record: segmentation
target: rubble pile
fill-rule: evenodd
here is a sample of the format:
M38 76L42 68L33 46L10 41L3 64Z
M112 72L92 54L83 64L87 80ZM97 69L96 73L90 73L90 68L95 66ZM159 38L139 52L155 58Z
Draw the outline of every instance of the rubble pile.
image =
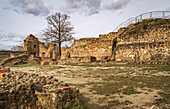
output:
M37 74L32 74L20 72L11 72L9 73L1 74L0 93L0 108L6 109L11 108L27 108L50 109L56 108L59 109L70 107L79 107L79 90L74 88L70 88L68 84L63 84L56 79L51 76L46 77L44 76L40 76Z

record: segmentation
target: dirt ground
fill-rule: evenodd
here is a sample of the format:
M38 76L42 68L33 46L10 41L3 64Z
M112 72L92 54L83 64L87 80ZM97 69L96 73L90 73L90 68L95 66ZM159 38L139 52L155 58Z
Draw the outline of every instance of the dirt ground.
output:
M106 63L83 63L79 64L61 65L48 65L44 66L36 65L26 65L12 66L10 67L12 71L19 71L33 73L46 76L50 75L65 83L67 83L72 87L79 88L81 94L86 98L87 103L92 105L91 108L107 108L120 109L118 108L140 109L142 105L145 105L145 103L150 103L157 104L158 106L170 104L170 98L168 97L170 93L170 72L169 68L170 66L166 65L130 65L123 62L119 63L113 62Z

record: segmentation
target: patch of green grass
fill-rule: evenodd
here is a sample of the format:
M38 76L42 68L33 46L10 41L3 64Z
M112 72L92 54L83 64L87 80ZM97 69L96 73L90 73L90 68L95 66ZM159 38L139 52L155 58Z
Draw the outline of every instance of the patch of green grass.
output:
M7 58L0 58L0 62L4 60L5 59Z
M105 82L88 83L88 85L93 85L92 89L91 87L90 90L91 92L95 92L97 94L101 94L101 95L121 93L129 95L130 94L136 94L141 92L136 91L135 88L140 88L147 87L152 89L156 89L160 90L160 89L166 92L168 92L170 89L170 77L168 76L153 76L149 77L143 76L111 76L103 79L104 81ZM127 88L121 89L124 87L122 86L127 86Z
M64 68L65 67L59 66L55 66L47 65L42 67L48 70L52 70Z
M75 64L77 63L72 64L74 63L69 64L65 64L65 65L78 66L93 67L101 67L99 66L106 67L133 67L143 68L141 70L143 71L150 70L167 71L170 71L170 65L156 65L148 64L150 65L146 64L128 64L128 63L126 64L126 62L118 62L114 61L110 61L107 63L95 62L81 63L79 63ZM124 63L125 63L125 64L121 64ZM141 67L146 67L144 68Z
M156 103L161 104L159 103L163 103L170 104L170 94L168 94L164 92L158 92L159 96L160 94L162 98L160 99L156 99Z
M124 104L122 105L134 104L128 100L125 100L125 101L120 104Z
M113 101L108 101L109 105L114 106L116 106L122 104L118 101L120 100L111 100Z
M106 95L109 94L107 95L112 94L119 93L122 91L120 90L119 89L124 86L118 85L118 83L103 83L102 86L98 86L97 84L93 86L94 87L89 90L91 91L95 91L96 94L105 95Z
M123 94L128 95L133 94L137 94L142 93L136 90L132 87L127 87L123 89L122 92Z
M115 96L111 96L110 99L115 99L117 97Z
M170 71L170 65L137 65L137 67L145 67L140 70L142 71L151 70L164 71ZM147 67L147 68L146 69L146 67Z
M170 82L170 77L168 76L153 76L149 77L143 76L126 76L128 77L124 76L112 76L108 77L104 79L103 80L107 82L113 81L118 82L119 85L124 86L139 87L141 88L144 87L152 88L157 89L161 89L165 91L166 91L170 90L169 84Z
M108 97L105 97L97 99L99 100L99 104L100 103L104 102L107 98Z

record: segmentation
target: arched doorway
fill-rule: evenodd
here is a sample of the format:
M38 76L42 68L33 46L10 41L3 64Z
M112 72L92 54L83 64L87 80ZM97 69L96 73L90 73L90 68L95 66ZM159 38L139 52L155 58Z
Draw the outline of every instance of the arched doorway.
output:
M42 52L41 55L43 57L45 57L45 52Z

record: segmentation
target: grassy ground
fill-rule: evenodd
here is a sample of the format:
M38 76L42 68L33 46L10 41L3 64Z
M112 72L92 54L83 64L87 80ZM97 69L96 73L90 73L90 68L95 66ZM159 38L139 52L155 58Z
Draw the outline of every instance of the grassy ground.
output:
M7 58L0 58L0 62L4 60L5 59Z
M10 67L28 67L39 66L41 65L36 63L29 61L24 64L13 65L7 66Z
M35 73L39 73L43 75L52 75L61 81L68 83L72 86L79 88L81 92L85 98L90 100L84 101L89 104L85 104L82 102L84 109L97 109L120 108L135 109L139 108L147 102L154 103L160 106L164 107L170 105L170 65L136 65L128 64L125 62L118 62L120 63L113 62L103 63L97 62L99 63L82 63L76 64L49 66L51 65L41 66L37 64L33 63L29 63L22 65L12 66L12 70L18 70L30 72Z

